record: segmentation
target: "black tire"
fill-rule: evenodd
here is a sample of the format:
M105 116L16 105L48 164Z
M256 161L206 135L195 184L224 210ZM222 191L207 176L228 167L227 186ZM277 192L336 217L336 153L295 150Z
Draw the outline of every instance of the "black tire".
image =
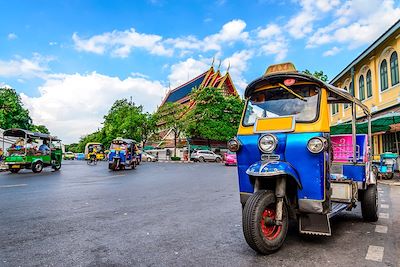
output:
M368 188L363 192L362 196L361 207L362 215L364 220L370 222L375 222L379 219L378 212L378 199L377 186L376 184L372 184L368 186Z
M200 162L204 162L205 161L204 157L200 156L202 157L199 157L198 161Z
M40 173L43 169L43 163L39 161L38 161L32 164L32 171L35 173Z
M218 156L215 160L216 163L220 163L221 161L221 160Z
M61 162L57 163L59 164L56 163L53 168L56 172L57 171L61 169Z
M19 172L21 169L9 169L11 173L15 173L14 174Z
M273 219L275 214L276 200L274 193L268 190L260 190L253 194L247 201L243 210L242 221L244 236L246 241L251 248L257 252L263 254L270 254L276 252L283 244L287 234L289 221L287 208L285 202L283 206L282 226L272 225L267 226L264 219L268 217Z

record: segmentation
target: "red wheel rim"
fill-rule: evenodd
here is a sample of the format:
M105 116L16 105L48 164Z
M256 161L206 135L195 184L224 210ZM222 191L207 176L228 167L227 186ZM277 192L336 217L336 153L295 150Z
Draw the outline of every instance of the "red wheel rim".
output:
M265 238L269 240L273 240L277 238L280 233L282 229L282 226L280 225L266 225L266 223L265 223L267 218L273 220L275 220L276 212L275 214L275 209L274 209L267 207L264 211L262 215L261 224L261 229L263 234Z

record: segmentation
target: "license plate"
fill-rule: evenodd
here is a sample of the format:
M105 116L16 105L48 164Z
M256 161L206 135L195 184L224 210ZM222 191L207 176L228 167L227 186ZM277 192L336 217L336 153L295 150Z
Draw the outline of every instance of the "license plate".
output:
M20 165L12 165L11 168L20 168Z

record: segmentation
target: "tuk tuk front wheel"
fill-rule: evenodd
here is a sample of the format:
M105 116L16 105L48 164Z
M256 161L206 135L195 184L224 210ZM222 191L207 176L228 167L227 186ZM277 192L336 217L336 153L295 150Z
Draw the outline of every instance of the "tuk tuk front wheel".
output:
M43 166L42 162L38 161L36 163L35 161L32 165L32 171L35 173L39 173L43 170Z
M263 254L270 254L275 252L282 246L287 234L289 221L288 218L288 213L286 203L283 204L283 208L282 225L275 225L276 207L276 199L273 191L265 190L260 190L253 194L247 201L244 207L243 212L242 220L244 236L246 241L251 248L257 252Z
M377 186L376 184L372 184L367 187L367 188L363 193L362 195L361 208L363 219L366 221L372 222L376 222L379 218L378 213L378 199Z

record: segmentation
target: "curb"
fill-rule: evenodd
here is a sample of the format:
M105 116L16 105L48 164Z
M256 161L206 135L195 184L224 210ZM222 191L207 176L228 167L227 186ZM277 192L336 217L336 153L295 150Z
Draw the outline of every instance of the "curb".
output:
M390 181L378 180L378 184L379 183L391 186L400 186L400 181Z
M159 160L156 162L165 163L195 163L191 161L178 161L164 160Z

